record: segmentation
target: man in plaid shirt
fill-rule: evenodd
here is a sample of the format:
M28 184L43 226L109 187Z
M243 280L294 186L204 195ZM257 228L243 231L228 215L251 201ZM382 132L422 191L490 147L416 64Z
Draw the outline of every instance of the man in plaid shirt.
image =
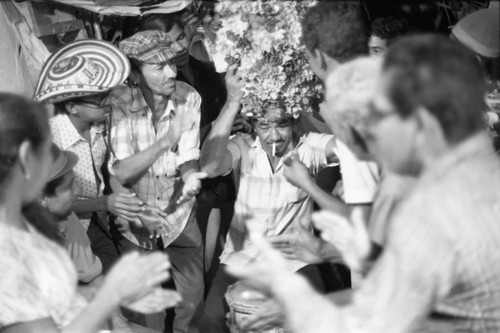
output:
M215 277L207 298L201 327L203 332L211 333L227 331L223 298L228 286L237 281L227 275L225 271L226 267L242 267L259 260L259 255L257 250L248 238L247 225L255 225L267 236L293 233L298 229L306 229L312 232L310 221L313 205L312 199L307 193L287 182L283 173L287 158L297 158L305 164L311 173L315 174L328 165L338 163L334 137L326 134L311 133L301 136L294 129L295 118L283 111L279 104L271 104L262 112L263 116L251 120L255 134L238 134L229 140L232 124L240 109L222 110L204 144L201 160L202 169L208 173L210 178L233 171L237 179L238 189L233 218L229 230L224 250L221 256L221 265ZM299 271L313 280L320 280L317 268L299 260L288 260L289 271ZM228 74L240 80L237 68L233 65L229 67ZM324 288L320 282L318 288Z
M175 286L184 299L175 309L174 332L197 332L198 320L201 311L204 287L203 275L202 240L194 215L195 196L200 187L200 179L205 177L198 169L199 147L200 96L190 85L175 80L177 72L173 59L176 54L167 35L161 31L142 31L121 42L119 46L131 60L133 71L129 84L115 89L111 96L113 109L110 136L112 155L109 166L116 180L114 187L126 187L144 203L142 215L135 221L128 221L120 218L116 220L118 246L123 251L135 250L150 251L158 249L167 251L172 263L172 275Z

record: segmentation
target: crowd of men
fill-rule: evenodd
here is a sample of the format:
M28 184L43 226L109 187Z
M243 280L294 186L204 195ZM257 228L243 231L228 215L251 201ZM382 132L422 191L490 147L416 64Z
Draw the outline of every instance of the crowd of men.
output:
M500 332L500 163L485 124L486 77L477 52L462 41L435 34L400 37L404 24L393 18L386 19L399 32L389 34L383 47L373 45L384 19L375 22L371 40L358 3L346 1L324 1L309 10L302 22L304 46L312 69L325 85L325 100L317 114L304 115L329 126L327 131L302 133L299 119L291 118L275 101L270 101L260 117L243 119L239 113L245 80L234 63L222 77L210 61L210 40L201 43L197 28L205 24L210 32L219 24L218 14L209 6L199 22L187 13L145 16L134 33L115 46L104 41L82 40L67 45L50 57L40 74L35 99L55 106L56 114L50 121L53 142L61 150L75 154L71 174L46 190L41 199L63 225L66 245L77 267L81 284L96 283L122 253L164 251L170 258L174 286L183 298L170 314L141 316L124 311L127 318L152 329L179 332L227 332L225 294L228 287L240 280L267 295L267 301L241 324L241 330L255 331L284 326L296 332ZM342 175L342 188L333 194L325 191L315 181L320 170L339 165ZM342 265L351 268L352 280L338 273ZM315 202L321 210L313 214Z

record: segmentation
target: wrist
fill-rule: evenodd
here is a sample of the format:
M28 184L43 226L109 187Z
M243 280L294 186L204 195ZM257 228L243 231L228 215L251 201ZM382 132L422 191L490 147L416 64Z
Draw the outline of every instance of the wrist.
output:
M284 272L275 278L271 284L270 287L272 293L276 298L281 299L286 298L289 294L294 293L302 288L304 284L307 284L306 280L300 275L296 273L288 272Z

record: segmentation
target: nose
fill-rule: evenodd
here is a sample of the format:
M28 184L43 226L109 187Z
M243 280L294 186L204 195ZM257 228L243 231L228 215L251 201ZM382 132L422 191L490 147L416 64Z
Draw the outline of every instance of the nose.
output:
M277 128L273 128L271 129L270 138L273 142L279 140L280 138L280 136L277 130L275 129Z
M165 75L169 78L175 78L177 74L177 68L175 64L169 64L164 67L164 71Z
M180 43L178 42L174 42L172 45L174 50L178 53L181 53L185 51L185 50L184 46Z

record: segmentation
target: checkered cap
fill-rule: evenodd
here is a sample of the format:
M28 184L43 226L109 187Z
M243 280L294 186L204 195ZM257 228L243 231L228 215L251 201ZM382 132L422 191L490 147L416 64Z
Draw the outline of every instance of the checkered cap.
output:
M119 45L120 49L129 57L149 64L156 64L164 62L174 58L176 55L176 51L171 47L172 42L168 35L164 32L159 30L147 30L139 32L128 38L120 42Z

